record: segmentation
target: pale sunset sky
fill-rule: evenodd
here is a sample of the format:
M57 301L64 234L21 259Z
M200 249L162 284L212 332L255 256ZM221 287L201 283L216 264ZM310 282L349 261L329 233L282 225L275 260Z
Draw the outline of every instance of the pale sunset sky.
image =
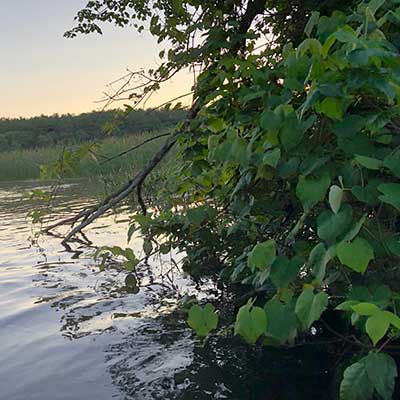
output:
M124 75L127 67L133 70L156 67L158 63L158 54L162 47L146 32L139 34L132 28L121 29L105 24L102 36L96 34L81 36L74 39L65 39L62 34L74 25L73 19L77 11L86 5L87 0L0 0L1 23L0 28L0 117L29 117L43 114L47 115L55 113L79 113L101 108L95 101L101 99L107 84ZM168 83L164 87L146 106L155 106L188 91L192 82L190 73L182 73L179 77Z

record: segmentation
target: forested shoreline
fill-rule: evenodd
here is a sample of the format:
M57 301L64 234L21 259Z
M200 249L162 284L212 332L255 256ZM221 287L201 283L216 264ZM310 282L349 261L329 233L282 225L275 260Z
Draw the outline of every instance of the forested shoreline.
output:
M32 149L58 145L71 145L89 141L102 139L109 136L111 130L114 136L121 136L165 129L173 126L184 118L185 112L181 110L172 111L167 109L155 110L151 109L145 110L139 109L126 114L119 113L115 110L97 111L76 115L70 114L60 115L56 114L49 116L42 115L37 117L12 119L8 118L0 118L0 152L6 152L15 150Z

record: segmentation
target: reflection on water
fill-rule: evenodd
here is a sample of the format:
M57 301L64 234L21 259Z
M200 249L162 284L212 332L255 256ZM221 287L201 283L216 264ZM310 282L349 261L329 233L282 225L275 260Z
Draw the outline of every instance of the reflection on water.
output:
M198 293L193 283L176 270L173 282L163 280L166 271L172 267L167 258L152 260L149 264L141 266L144 287L136 296L123 291L125 273L114 269L98 270L91 257L92 249L82 244L75 245L73 253L65 251L57 237L41 236L36 243L30 224L25 215L36 205L23 197L23 192L39 185L18 183L0 186L0 400L162 399L281 399L324 398L320 388L326 378L325 372L329 367L330 360L317 352L280 353L257 350L223 337L215 337L204 347L195 342L181 314L174 308L179 295ZM88 232L88 237L95 245L126 245L126 215L102 217ZM65 215L95 200L87 195L87 185L71 184L64 186L58 195L59 204L56 215ZM140 242L134 241L130 244L136 252L140 253ZM317 363L319 375L310 374ZM215 289L209 286L202 289Z

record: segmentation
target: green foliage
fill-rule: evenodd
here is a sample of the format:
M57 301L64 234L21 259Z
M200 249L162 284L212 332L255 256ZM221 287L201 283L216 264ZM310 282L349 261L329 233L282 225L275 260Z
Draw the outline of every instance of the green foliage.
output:
M364 273L366 270L370 261L374 258L374 251L369 242L364 239L360 238L356 238L353 242L343 242L339 243L337 247L337 251L338 257L341 263L346 266L357 272Z
M341 400L370 400L374 398L374 391L383 399L388 400L392 399L397 372L397 368L395 362L389 355L382 353L377 353L371 352L371 353L346 369L340 389L340 396Z
M191 307L189 311L188 319L188 323L191 328L195 331L198 336L203 337L207 336L211 331L217 327L218 321L218 316L215 312L214 306L209 303L202 308L196 304Z
M392 395L396 370L390 357L382 353L388 339L396 340L398 328L398 284L396 280L400 251L398 227L400 218L399 147L398 129L400 117L400 14L398 0L305 2L239 1L228 2L196 1L163 2L129 1L107 13L107 2L99 0L90 3L78 17L78 26L70 33L100 31L98 23L111 20L124 27L134 20L140 30L150 19L150 31L160 42L168 40L173 49L165 53L160 67L151 75L157 82L192 64L202 65L194 90L194 104L179 140L180 167L174 178L174 186L160 195L161 205L143 219L136 218L131 232L137 230L154 244L158 240L171 249L185 252L184 269L197 278L210 276L221 281L229 289L258 295L255 300L242 305L236 316L235 331L249 343L284 344L309 339L307 332L314 326L346 344L352 342L351 352L381 346L346 369L340 391L342 400L369 399L376 394L385 399ZM274 45L256 49L259 39L272 31L278 35ZM346 323L329 329L329 315L335 307ZM386 375L378 373L380 366Z
M239 334L249 343L254 344L260 336L266 333L267 327L267 318L266 314L262 308L252 305L251 300L246 304L247 305L242 306L238 312L235 324L235 335Z
M328 303L328 296L325 292L314 293L314 289L311 287L305 287L302 292L298 298L296 303L295 312L301 323L303 329L307 329L311 327L312 323L320 318Z
M255 270L255 269L264 270L272 264L276 257L276 244L272 239L267 241L256 245L250 253L249 252L248 262L250 269Z

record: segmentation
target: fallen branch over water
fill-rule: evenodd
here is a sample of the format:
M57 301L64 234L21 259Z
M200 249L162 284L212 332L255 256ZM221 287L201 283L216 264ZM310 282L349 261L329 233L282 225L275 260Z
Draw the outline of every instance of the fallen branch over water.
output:
M83 210L74 216L61 220L45 229L44 231L48 232L59 226L70 224L74 226L78 221L82 221L66 235L62 241L64 245L70 241L75 235L79 233L96 219L105 213L126 198L130 193L139 188L139 189L146 178L169 152L176 142L180 132L177 132L169 137L164 144L148 163L146 167L139 172L136 176L124 185L121 189L107 197L107 198L100 203L87 209Z

